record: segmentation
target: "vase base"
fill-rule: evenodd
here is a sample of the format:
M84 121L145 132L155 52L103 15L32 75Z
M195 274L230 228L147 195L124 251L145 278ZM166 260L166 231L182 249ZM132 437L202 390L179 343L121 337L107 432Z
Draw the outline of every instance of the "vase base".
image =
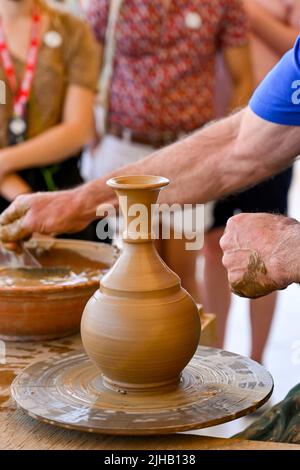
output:
M102 378L104 386L109 389L115 392L126 394L127 393L145 393L160 394L168 391L169 392L176 389L180 382L180 376L176 379L171 380L158 383L142 384L133 384L120 382L116 382L110 379L103 375Z
M107 388L97 368L85 354L80 352L63 354L61 358L54 358L32 365L23 371L14 381L12 387L12 394L17 404L31 416L44 422L75 430L114 435L143 435L168 434L207 427L224 423L253 412L267 401L273 391L273 381L271 376L262 366L247 358L228 352L210 348L199 347L197 353L183 372L179 385L171 390L164 390L160 393L138 393L127 391L116 392Z

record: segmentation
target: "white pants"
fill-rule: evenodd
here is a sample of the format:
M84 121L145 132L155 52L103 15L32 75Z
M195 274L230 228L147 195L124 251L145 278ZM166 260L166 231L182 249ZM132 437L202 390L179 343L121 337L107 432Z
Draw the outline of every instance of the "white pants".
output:
M82 163L82 176L87 181L104 176L119 168L132 164L154 152L154 148L150 146L128 142L125 140L107 134L102 140L98 147L92 152L84 152Z

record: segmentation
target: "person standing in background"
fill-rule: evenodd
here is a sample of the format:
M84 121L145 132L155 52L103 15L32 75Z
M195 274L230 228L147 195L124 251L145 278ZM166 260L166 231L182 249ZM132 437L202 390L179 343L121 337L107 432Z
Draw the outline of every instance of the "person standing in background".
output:
M51 191L74 187L82 182L79 166L82 148L93 138L93 104L97 86L100 61L99 47L87 25L70 15L51 7L44 0L0 0L0 80L6 83L6 104L0 107L0 213L19 195L36 191ZM96 239L94 225L82 233L76 234L78 238Z
M222 53L226 67L234 84L231 96L230 109L234 109L247 103L253 89L246 16L239 0L132 0L123 0L116 27L116 45L113 71L109 96L107 134L101 137L102 141L93 162L89 177L96 178L151 154L154 150L176 141L181 137L203 126L214 118L215 60L218 51ZM186 240L171 239L160 241L159 251L165 262L180 276L183 285L195 298L199 299L196 277L196 262L198 251L185 251ZM105 0L91 0L87 17L100 44L105 45L105 41L111 1Z
M223 347L227 320L231 299L231 293L228 286L227 274L222 262L222 251L219 245L227 220L237 212L266 212L286 214L287 210L288 196L292 175L292 169L290 169L268 181L235 196L216 202L214 209L214 221L211 230L206 234L204 251L205 261L203 291L206 310L217 313L218 319L218 346ZM292 48L299 33L300 19L300 0L243 0L243 5L248 16L251 30L251 53L256 85L260 83L285 52ZM270 331L277 298L276 292L264 298L250 301L250 310L252 333L252 343L251 358L262 363L263 355ZM224 84L223 89L230 88L229 81L221 66L218 72ZM218 105L218 115L224 115L224 97L219 94Z

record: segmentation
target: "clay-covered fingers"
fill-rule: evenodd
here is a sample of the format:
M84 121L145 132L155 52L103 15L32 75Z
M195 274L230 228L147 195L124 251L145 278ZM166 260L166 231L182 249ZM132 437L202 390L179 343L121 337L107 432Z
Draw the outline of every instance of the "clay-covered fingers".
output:
M26 214L30 207L29 200L29 196L27 195L23 195L25 196L20 196L16 198L14 202L0 215L0 225L3 226L10 224L24 216Z
M68 190L70 191L50 192L43 192L21 196L17 198L8 209L4 212L0 218L0 241L5 242L16 242L27 239L34 233L38 233L46 235L60 233L77 232L86 227L91 220L89 213L84 217L81 209L82 205L85 207L85 200L78 194L78 190Z
M31 234L32 234L30 230L27 229L24 220L26 219L23 217L18 219L13 222L6 225L0 226L0 240L4 243L9 243L16 242L30 238Z
M25 219L28 212L30 208L30 199L31 195L18 196L15 201L0 215L0 240L5 243L15 242L29 238L32 232L26 227Z

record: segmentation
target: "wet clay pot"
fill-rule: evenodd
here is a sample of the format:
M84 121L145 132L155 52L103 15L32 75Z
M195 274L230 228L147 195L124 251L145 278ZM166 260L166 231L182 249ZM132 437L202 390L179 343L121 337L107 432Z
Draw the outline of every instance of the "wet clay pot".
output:
M200 337L200 321L196 304L191 297L181 286L179 277L169 269L159 256L154 246L151 225L151 206L156 203L159 191L169 183L165 178L153 176L125 176L109 180L108 185L114 188L119 198L120 207L125 219L125 230L123 234L124 246L123 252L111 270L102 278L99 289L88 302L84 311L81 324L81 331L84 348L89 356L98 366L103 375L106 386L119 390L128 390L143 391L178 383L182 371L192 358L198 346Z
M8 341L36 341L60 338L79 331L82 313L87 301L99 286L99 278L87 279L83 277L82 281L75 284L57 285L43 285L33 286L29 280L27 284L6 286L0 286L0 339ZM113 247L105 244L75 240L46 240L31 240L26 246L39 261L43 268L69 267L76 272L81 272L88 268L93 269L100 268L105 272L111 267L117 258L117 254Z

